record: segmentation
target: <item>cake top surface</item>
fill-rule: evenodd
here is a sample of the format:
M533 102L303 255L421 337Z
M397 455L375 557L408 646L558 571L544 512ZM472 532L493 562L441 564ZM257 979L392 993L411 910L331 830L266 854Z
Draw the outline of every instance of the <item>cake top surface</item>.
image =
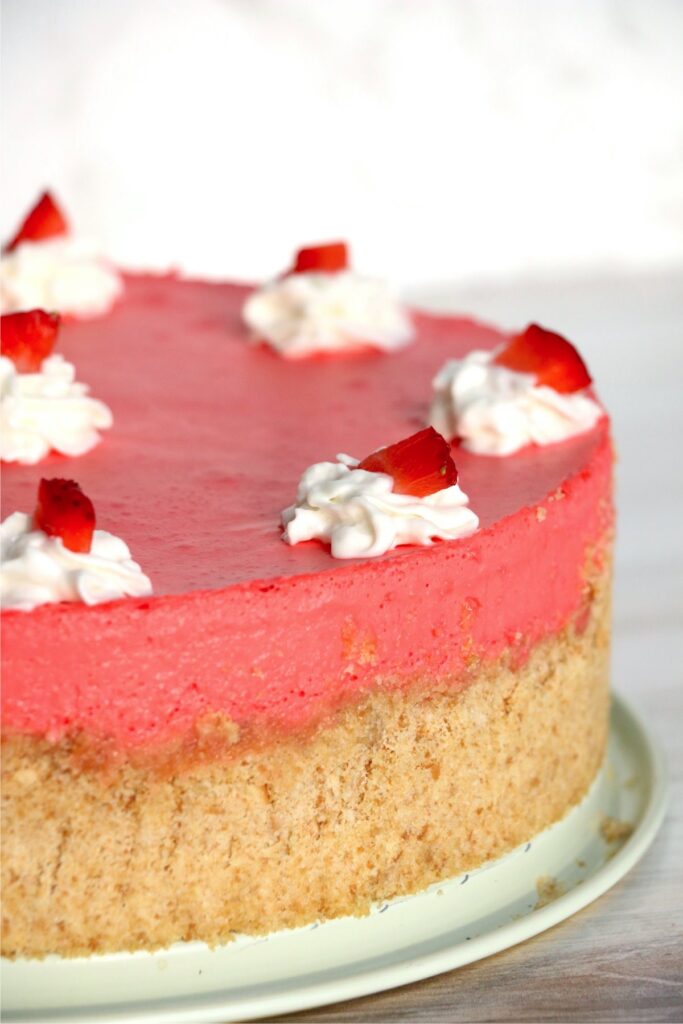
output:
M415 314L416 340L398 353L384 354L375 351L287 362L265 346L250 344L240 314L249 287L132 275L125 278L125 297L104 319L64 323L58 350L77 366L78 374L114 412L114 429L99 447L75 461L54 454L36 466L8 465L3 471L2 515L33 510L40 476L73 476L95 503L100 527L122 537L153 582L155 595L219 589L236 584L336 570L347 564L333 560L327 548L315 541L291 547L281 541L280 512L293 501L300 475L307 466L345 453L360 458L425 426L433 378L446 359L461 357L474 348L492 349L504 338L498 331L470 320ZM589 461L603 431L595 430L576 439L542 449L530 448L506 459L485 458L454 449L462 486L483 529L520 509L536 504ZM372 562L407 557L417 549L401 548Z

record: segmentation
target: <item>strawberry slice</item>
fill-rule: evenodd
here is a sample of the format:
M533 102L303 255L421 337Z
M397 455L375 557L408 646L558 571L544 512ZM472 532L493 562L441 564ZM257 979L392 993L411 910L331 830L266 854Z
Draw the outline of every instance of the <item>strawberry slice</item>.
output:
M543 328L536 324L530 324L523 332L515 336L495 358L493 363L518 372L535 374L538 385L545 385L561 393L570 393L583 389L592 382L585 364L575 347L562 336Z
M291 273L319 272L332 273L343 271L349 267L347 243L339 241L303 248L296 253L295 260Z
M394 480L394 493L424 497L457 483L458 475L449 444L433 427L428 427L401 441L374 452L360 462L357 468L372 472L389 474Z
M43 361L53 350L60 322L59 315L38 309L5 315L0 316L0 353L11 359L19 373L38 372Z
M75 481L57 478L49 479L42 478L40 482L38 493L38 501L33 519L34 528L42 530L50 536L61 537L65 548L75 552L90 552L95 525L95 511L92 503Z
M69 229L67 221L49 192L44 192L40 197L21 225L14 237L5 247L8 252L13 250L21 243L27 241L36 242L67 234Z

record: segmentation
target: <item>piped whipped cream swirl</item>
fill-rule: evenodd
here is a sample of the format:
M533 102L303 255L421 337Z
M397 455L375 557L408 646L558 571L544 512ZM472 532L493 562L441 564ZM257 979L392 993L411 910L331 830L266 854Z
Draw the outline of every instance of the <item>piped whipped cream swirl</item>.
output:
M111 411L103 402L89 397L87 385L75 381L75 367L60 355L51 355L43 361L38 373L19 373L11 359L0 355L0 457L3 461L35 464L53 450L69 456L79 456L93 448L101 440L99 431L112 425L113 419Z
M460 437L463 447L478 454L497 456L509 455L530 444L547 445L589 431L603 415L601 407L584 392L560 393L550 387L536 384L534 375L517 372L493 363L495 352L475 350L462 359L447 361L433 380L434 394L427 422L447 438Z
M393 492L393 479L389 475L357 469L358 461L346 455L337 455L337 462L324 462L312 465L303 473L297 493L296 503L282 512L283 538L290 545L317 538L330 544L332 556L339 559L378 556L400 545L430 545L434 539L452 540L467 536L478 528L478 517L467 507L468 499L457 484L421 498Z
M108 311L123 289L120 275L103 261L87 243L79 239L61 237L38 242L25 241L0 258L0 313L10 313L36 308L51 310L84 318L98 316Z
M63 546L62 538L49 536L40 530L34 529L32 516L16 511L4 520L0 528L0 541L2 568L0 574L0 604L2 608L29 611L41 604L63 602L81 602L92 605L128 596L140 597L152 594L152 583L132 558L129 549L123 540L103 530L94 530L91 551L87 553L74 552Z
M267 284L249 295L243 310L244 319L256 341L265 341L286 358L294 359L322 352L336 352L368 345L388 352L405 346L413 336L413 326L407 313L386 283L346 270L335 273L293 273Z

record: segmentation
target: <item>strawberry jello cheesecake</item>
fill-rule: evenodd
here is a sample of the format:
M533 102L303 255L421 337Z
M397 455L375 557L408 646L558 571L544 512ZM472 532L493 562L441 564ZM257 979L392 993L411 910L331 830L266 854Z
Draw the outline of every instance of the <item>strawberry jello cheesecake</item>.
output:
M63 323L59 348L115 414L105 442L73 461L53 452L36 465L5 466L2 500L9 583L3 586L3 925L6 956L74 955L160 947L181 940L227 941L235 932L260 933L368 910L374 901L414 891L503 854L561 817L586 793L602 762L607 734L612 462L609 424L575 348L537 325L513 337L469 320L407 312L377 286L359 282L340 253L333 259L308 257L262 289L151 276L124 276L124 295L105 318ZM95 548L100 531L125 546L126 586L117 593L80 584L111 565ZM42 589L31 586L39 554Z

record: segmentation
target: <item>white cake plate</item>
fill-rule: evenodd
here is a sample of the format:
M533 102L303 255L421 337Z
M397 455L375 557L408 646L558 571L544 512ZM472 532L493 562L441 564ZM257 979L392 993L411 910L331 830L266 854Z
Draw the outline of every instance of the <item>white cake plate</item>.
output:
M155 953L116 954L86 958L5 961L2 965L4 1020L19 1022L106 1022L186 1024L256 1019L337 1002L417 981L494 954L557 924L600 896L628 872L651 844L665 813L667 784L663 757L632 710L617 696L613 701L607 762L584 800L564 819L506 857L419 894L378 906L368 918L346 918L255 939L244 937L214 951L195 941Z

